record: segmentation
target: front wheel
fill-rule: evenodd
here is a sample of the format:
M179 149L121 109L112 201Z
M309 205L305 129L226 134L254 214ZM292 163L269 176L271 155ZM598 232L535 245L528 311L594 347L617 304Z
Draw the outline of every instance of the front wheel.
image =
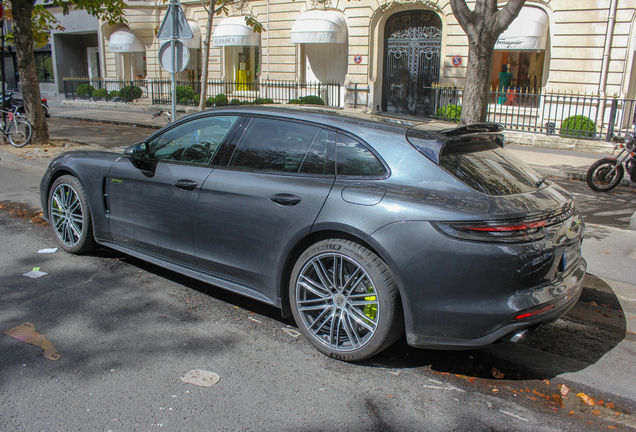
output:
M13 146L18 148L23 147L29 143L31 139L32 133L32 128L30 123L24 120L17 120L14 122L10 122L7 127L6 134L8 137L9 141Z
M74 176L64 175L56 180L51 187L48 199L49 221L53 232L58 243L65 251L77 254L87 252L95 248L96 244L93 235L91 215L85 192L81 184Z
M293 269L289 288L292 313L303 335L321 352L331 357L346 361L358 361L374 356L395 342L404 332L404 320L397 287L387 266L375 253L356 243L341 239L331 239L318 242L307 249L298 259Z
M617 166L615 170L612 172L617 162L615 159L605 158L594 163L589 169L587 173L586 179L589 186L593 191L606 192L612 190L620 183L624 175L624 170L622 165Z

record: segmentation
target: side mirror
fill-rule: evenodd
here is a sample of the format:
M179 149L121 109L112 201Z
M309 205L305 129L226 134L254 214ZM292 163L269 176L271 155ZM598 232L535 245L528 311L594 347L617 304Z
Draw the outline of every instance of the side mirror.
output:
M124 151L123 155L128 158L132 160L137 162L141 162L147 157L148 147L146 142L141 142L128 147Z

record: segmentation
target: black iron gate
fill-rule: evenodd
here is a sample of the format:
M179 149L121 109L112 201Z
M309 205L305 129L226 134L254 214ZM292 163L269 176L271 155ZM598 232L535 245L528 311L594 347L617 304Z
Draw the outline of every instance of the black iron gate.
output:
M385 36L385 54L382 105L383 111L416 115L431 115L433 107L430 90L424 87L431 87L432 83L439 81L440 67L441 35L441 19L432 11L404 11L391 16L387 22Z

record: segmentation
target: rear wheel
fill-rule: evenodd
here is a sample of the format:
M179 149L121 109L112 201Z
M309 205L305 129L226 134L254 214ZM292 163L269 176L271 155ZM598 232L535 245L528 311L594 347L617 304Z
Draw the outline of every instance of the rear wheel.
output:
M604 158L594 163L588 170L586 178L588 184L590 188L596 191L605 192L612 190L620 183L624 175L624 170L622 165L619 165L613 173L612 170L615 166L617 162L615 159Z
M68 252L77 254L87 252L95 248L96 244L93 236L92 223L89 207L83 187L75 177L66 175L57 179L50 188L48 204L50 225L59 245Z
M6 133L11 144L15 147L22 147L28 144L30 141L32 133L32 129L31 124L24 120L17 120L14 122L9 122L6 131Z
M404 322L397 287L387 266L376 254L356 243L340 239L329 239L314 244L300 256L292 272L290 284L290 299L292 312L301 332L318 350L331 357L347 361L359 361L376 355L396 341L404 332Z

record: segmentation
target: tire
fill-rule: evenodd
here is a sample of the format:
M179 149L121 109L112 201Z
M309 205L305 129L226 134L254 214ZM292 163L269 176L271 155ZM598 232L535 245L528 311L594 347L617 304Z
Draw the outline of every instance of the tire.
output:
M615 159L605 158L594 163L589 169L586 177L587 183L592 190L600 192L606 192L615 188L621 181L624 175L624 170L622 165L619 165L611 178L607 179L604 178L607 173L615 166L617 161Z
M93 250L97 245L94 239L92 225L92 220L85 192L81 184L74 176L64 175L56 180L49 190L48 205L50 225L56 240L62 249L70 253L79 254Z
M31 139L32 133L32 128L30 123L24 120L18 120L15 122L9 122L8 130L6 131L9 141L13 146L18 148L23 147L29 143Z
M328 239L314 244L299 257L292 271L289 290L292 313L301 332L318 350L330 357L346 361L359 361L374 356L394 343L404 333L404 319L397 286L386 264L374 253L359 244L344 239Z
M49 109L46 105L42 104L42 107L45 114L45 118L50 118Z

